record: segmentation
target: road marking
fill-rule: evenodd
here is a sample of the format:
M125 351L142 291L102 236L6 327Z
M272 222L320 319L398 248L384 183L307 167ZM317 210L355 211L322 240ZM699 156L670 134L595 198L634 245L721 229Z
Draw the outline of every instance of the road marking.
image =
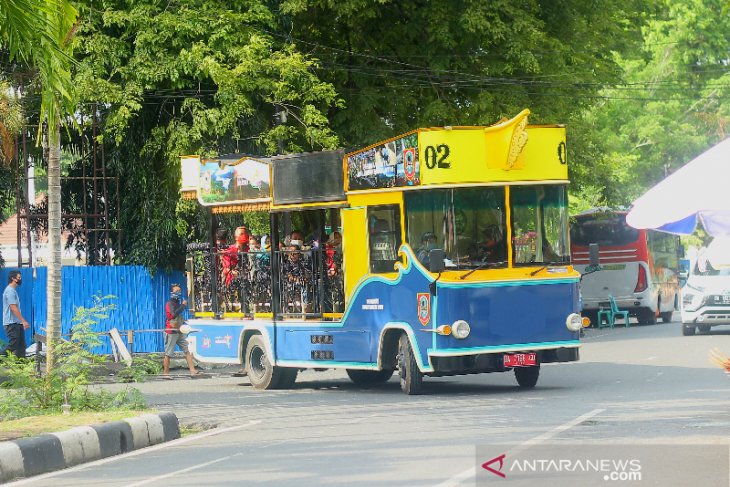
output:
M507 452L513 454L517 452L522 451L545 441L555 436L560 433L569 429L605 411L605 409L595 409L591 411L563 424L556 427L542 434L523 442ZM467 480L474 480L476 476L476 467L472 467L436 485L436 487L450 487L457 486Z
M116 461L166 448L180 445L200 439L246 428L262 423L262 420L253 420L241 425L223 428L216 428L211 430L163 443L157 445L94 461L75 466L70 468L19 480L5 485L10 486L25 485L57 476Z
M137 482L132 484L129 484L125 487L136 487L148 484L172 477L181 474L209 466L210 465L229 459L237 455L231 455L226 457L225 457L214 460L183 469L175 471L170 473L157 476L149 478L145 480Z

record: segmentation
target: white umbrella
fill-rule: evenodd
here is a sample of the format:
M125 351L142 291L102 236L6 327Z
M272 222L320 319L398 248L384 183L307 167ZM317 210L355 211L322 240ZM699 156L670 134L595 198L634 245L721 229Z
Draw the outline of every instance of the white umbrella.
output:
M666 178L635 201L626 218L627 223L634 228L654 229L677 234L691 234L696 227L698 218L709 234L716 236L730 236L730 137L708 150Z

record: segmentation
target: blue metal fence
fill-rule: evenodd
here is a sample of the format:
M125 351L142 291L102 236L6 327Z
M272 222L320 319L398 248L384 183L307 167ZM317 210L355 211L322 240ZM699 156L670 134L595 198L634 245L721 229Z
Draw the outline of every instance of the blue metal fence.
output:
M101 266L79 267L62 267L62 333L69 333L76 310L80 307L90 307L94 305L94 296L115 296L107 302L114 304L115 308L97 325L96 330L101 332L116 328L120 330L152 330L164 328L165 320L165 303L169 295L169 286L173 283L180 284L185 294L185 277L182 271L167 273L160 270L152 276L145 267L137 266ZM24 282L18 289L21 305L21 311L31 324L31 329L26 331L26 341L30 346L34 332L45 334L47 305L46 298L47 268L0 269L0 284L3 290L8 281L8 273L12 270L20 270ZM161 332L136 333L132 352L161 352L163 348L163 336ZM94 352L104 354L112 353L108 338ZM4 331L0 326L0 340L7 341Z

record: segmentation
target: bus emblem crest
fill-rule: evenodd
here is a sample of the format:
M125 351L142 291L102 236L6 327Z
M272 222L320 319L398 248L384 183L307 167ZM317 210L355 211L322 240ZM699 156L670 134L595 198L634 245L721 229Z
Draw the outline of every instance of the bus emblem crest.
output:
M416 174L416 157L415 148L403 148L404 173L408 181L414 181Z
M418 318L420 322L423 326L427 326L429 324L431 316L430 301L430 293L417 293L418 309Z

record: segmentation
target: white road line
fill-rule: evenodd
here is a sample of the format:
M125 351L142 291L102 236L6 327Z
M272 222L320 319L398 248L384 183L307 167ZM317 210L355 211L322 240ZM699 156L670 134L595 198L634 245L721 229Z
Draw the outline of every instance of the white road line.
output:
M4 485L8 486L25 485L39 481L92 467L97 466L135 456L148 453L166 448L180 445L208 437L242 429L260 424L262 420L254 420L241 425L223 428L217 428L200 433L187 436L183 438L136 450L126 453L86 463L70 468L15 481Z
M225 457L214 460L183 469L175 471L170 473L157 476L149 478L145 480L137 482L132 484L129 484L125 487L136 487L149 484L155 482L172 477L176 475L183 474L195 470L206 467L213 464L229 459L237 455L232 455Z
M569 429L606 410L604 409L595 409L568 422L558 426L544 433L526 441L518 445L507 453L515 453L529 448L537 444L544 442L560 433ZM435 487L450 487L457 486L467 480L473 480L476 475L476 467L472 467L436 485Z

